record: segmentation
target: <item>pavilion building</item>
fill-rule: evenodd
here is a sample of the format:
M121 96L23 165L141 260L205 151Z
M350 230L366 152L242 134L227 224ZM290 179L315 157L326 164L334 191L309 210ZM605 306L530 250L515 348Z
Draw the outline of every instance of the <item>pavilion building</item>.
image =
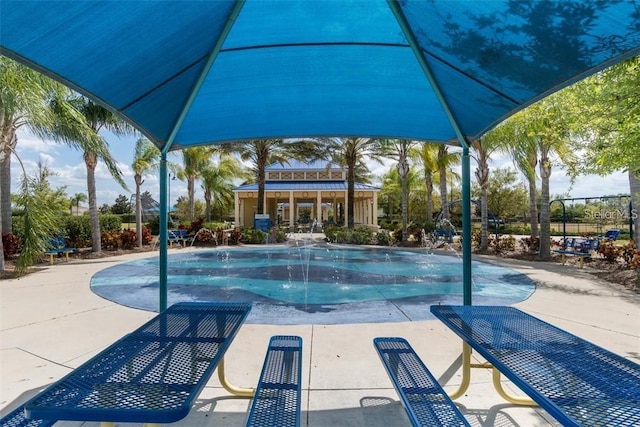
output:
M268 215L271 224L287 228L293 231L300 227L306 226L316 218L318 224L328 224L346 225L348 200L347 189L347 169L325 161L316 161L309 163L292 160L287 164L274 163L265 169L265 193L262 219ZM380 188L362 183L355 183L354 192L354 221L356 225L366 226L377 230L378 196ZM257 212L258 183L239 186L234 189L235 205L235 225L242 227L253 227Z

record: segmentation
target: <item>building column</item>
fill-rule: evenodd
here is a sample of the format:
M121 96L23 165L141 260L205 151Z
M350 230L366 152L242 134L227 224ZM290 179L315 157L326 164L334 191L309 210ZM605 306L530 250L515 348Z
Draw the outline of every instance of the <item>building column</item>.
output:
M373 191L372 217L372 221L373 219L372 225L377 226L378 224L378 220L377 216L378 210L378 193Z
M322 224L322 195L321 191L317 191L316 204L316 218L318 222L318 224Z
M240 227L240 202L239 195L236 191L236 193L234 193L234 226L236 227Z
M290 226L289 228L291 232L295 231L294 220L294 195L293 191L289 191L289 219Z

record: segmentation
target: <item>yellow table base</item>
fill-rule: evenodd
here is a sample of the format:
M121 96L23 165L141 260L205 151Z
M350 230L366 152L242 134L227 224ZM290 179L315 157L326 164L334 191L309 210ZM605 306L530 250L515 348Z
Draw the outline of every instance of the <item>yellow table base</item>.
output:
M458 389L452 393L449 394L449 397L454 400L462 396L468 389L470 384L471 368L492 369L492 374L493 384L496 391L502 398L511 403L524 406L537 406L537 404L531 399L527 397L515 396L508 393L504 390L501 381L501 374L499 370L489 363L471 363L471 356L472 350L468 343L463 343L462 362L462 380Z

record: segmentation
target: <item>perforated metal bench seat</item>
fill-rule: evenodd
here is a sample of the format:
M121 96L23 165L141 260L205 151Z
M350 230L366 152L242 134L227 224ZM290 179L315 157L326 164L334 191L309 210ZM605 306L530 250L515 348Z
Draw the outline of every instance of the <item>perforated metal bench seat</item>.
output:
M302 343L302 338L295 336L273 336L270 341L262 370L247 422L247 427L287 427L300 425L301 391Z
M413 426L417 427L436 426L470 426L464 416L449 398L443 389L427 368L411 346L405 339L397 337L380 337L373 340L374 345L401 399L402 403Z
M582 339L513 307L495 306L431 306L431 312L441 320L476 351L564 426L623 427L640 426L640 365Z
M52 426L57 420L32 420L26 418L25 413L24 406L20 406L8 414L0 420L0 427L45 427Z
M25 403L25 414L27 418L109 422L170 423L184 418L190 411L195 400L220 362L251 309L251 304L245 303L184 302L173 305L134 331L119 340Z

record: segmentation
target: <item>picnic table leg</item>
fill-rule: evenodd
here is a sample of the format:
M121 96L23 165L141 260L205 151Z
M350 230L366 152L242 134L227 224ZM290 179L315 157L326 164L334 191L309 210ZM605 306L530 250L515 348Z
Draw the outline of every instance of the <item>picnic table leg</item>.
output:
M222 358L219 364L217 369L218 373L218 377L221 384L228 392L237 396L244 397L255 397L255 388L242 388L236 387L230 384L226 379L224 369L224 358Z
M493 367L493 371L492 375L494 387L499 395L504 399L509 402L517 405L530 406L538 406L538 404L531 399L527 397L514 396L506 392L503 387L501 381L501 374L499 370Z
M452 400L456 399L462 396L467 390L469 386L470 382L470 371L471 365L470 361L471 357L471 347L467 343L463 343L462 362L462 378L461 383L458 389L452 393L447 394Z

